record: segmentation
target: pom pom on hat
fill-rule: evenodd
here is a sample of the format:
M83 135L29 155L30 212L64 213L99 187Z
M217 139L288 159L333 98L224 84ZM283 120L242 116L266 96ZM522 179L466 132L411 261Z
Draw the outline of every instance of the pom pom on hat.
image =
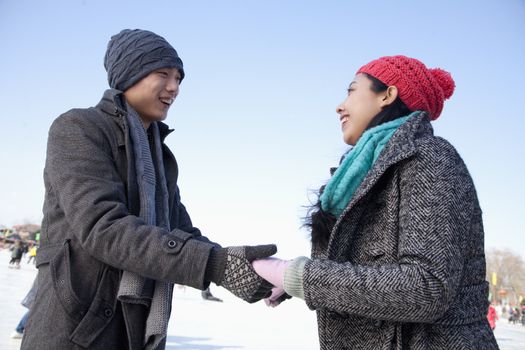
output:
M455 84L453 79L452 78L450 73L446 71L439 68L435 68L433 69L429 69L429 70L434 77L438 82L444 94L444 99L449 99L452 95L454 91L455 87Z
M399 93L399 97L411 111L422 110L428 112L431 120L437 119L440 115L443 108L444 100L449 99L453 94L455 87L454 81L449 73L439 68L429 69L420 61L416 59L400 55L396 56L385 56L370 62L359 69L356 74L365 73L374 77L389 86L393 85L397 87Z

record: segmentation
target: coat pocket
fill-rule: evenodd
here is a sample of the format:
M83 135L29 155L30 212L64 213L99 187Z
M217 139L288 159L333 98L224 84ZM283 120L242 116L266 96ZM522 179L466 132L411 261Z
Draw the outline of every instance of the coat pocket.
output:
M116 296L118 288L119 279L119 275L118 271L107 266L103 269L97 289L91 301L82 301L75 292L72 285L71 265L70 256L70 246L69 241L66 241L49 263L53 288L56 296L67 315L74 321L75 327L70 335L70 340L74 343L84 347L88 348L91 344L112 320L116 307Z
M89 348L94 340L101 334L106 327L113 319L117 305L117 296L119 281L119 272L111 267L106 267L103 272L100 282L94 297L80 322L71 335L71 341L84 347Z
M70 251L69 241L67 240L58 250L54 257L50 261L50 270L52 281L52 285L58 300L63 308L70 318L77 322L80 322L85 314L88 308L86 304L82 302L73 289L71 279L71 274Z
M355 315L347 314L340 314L332 312L328 312L326 322L327 340L334 349L385 349L384 344L385 334L390 327L383 321L371 319Z

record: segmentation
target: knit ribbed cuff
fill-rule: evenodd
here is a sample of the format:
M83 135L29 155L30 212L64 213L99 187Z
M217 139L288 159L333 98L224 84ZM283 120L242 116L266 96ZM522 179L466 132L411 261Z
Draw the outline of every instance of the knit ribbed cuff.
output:
M227 254L227 249L213 247L210 252L210 255L206 266L205 277L206 281L214 282L215 284L220 285L222 281L224 274L226 264Z
M291 261L285 271L284 278L284 289L286 293L292 296L300 298L304 300L303 277L304 270L305 264L311 259L304 257L299 257Z

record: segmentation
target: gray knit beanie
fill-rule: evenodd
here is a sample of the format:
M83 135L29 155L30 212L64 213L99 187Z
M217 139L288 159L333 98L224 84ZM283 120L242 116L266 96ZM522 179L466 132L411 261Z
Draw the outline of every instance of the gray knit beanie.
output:
M110 87L118 90L125 91L147 75L153 71L162 68L177 68L181 75L181 81L184 77L183 64L176 51L164 38L152 32L138 29L125 29L112 37L108 44L104 60L104 66L108 74L108 80Z

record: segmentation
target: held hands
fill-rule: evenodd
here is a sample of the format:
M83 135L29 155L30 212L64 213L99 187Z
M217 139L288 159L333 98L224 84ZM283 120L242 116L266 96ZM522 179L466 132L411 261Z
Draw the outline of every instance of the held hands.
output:
M252 266L251 262L256 259L268 257L276 253L277 249L275 245L271 244L270 245L248 246L242 246L213 249L211 254L206 273L209 280L225 288L238 297L250 303L258 301L271 295L272 285L257 274Z
M289 261L273 258L266 258L262 259L259 259L252 262L253 267L257 273L259 275L275 286L272 290L271 296L265 299L265 303L269 306L274 307L278 305L283 301L291 297L284 291L284 274Z
M272 289L272 293L270 297L264 299L266 305L271 307L275 307L285 300L291 298L291 296L286 293L283 288L279 287L275 287Z

